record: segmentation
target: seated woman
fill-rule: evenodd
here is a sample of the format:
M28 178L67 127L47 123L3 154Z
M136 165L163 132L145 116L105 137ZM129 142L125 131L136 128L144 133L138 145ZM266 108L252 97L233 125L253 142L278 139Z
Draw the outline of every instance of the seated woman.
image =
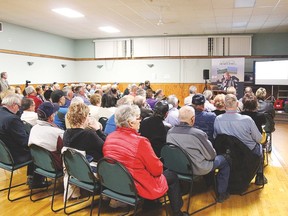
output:
M243 111L240 113L243 115L247 115L251 117L254 121L260 133L262 133L262 126L265 125L266 121L266 119L264 113L261 113L257 111L258 105L256 96L252 93L246 93L243 98L242 100L243 106Z
M216 109L213 111L211 112L214 112L216 115L217 116L226 112L225 109L225 95L223 94L217 94L214 99L214 105Z
M117 127L116 131L115 131L108 136L104 144L103 153L105 157L110 157L120 162L128 169L134 180L139 195L148 200L154 200L163 196L168 191L170 203L174 216L186 215L186 213L182 213L181 210L183 203L180 191L179 182L176 174L167 170L163 172L163 165L159 158L155 154L148 139L139 135L137 132L139 129L141 119L140 116L140 110L138 106L134 105L123 105L118 107L115 113L115 120Z
M93 161L98 161L103 156L102 149L105 137L100 129L100 124L95 121L90 121L88 117L89 111L88 106L83 103L74 103L70 105L67 114L67 120L69 121L71 128L67 129L64 134L63 139L63 143L65 147L74 148L81 151L85 151L87 155L93 156ZM86 129L87 126L92 129Z

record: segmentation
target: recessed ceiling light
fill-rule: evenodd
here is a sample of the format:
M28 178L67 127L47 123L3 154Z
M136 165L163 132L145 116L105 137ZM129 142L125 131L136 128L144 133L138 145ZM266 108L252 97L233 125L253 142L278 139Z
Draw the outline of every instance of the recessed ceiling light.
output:
M255 4L255 0L235 0L234 4L235 8L248 8L246 7L250 8L254 7Z
M104 27L99 27L99 30L109 33L117 33L121 31L116 28L111 26L102 26Z
M52 11L64 16L72 18L84 17L84 15L74 10L67 8L55 8L57 9L52 9Z

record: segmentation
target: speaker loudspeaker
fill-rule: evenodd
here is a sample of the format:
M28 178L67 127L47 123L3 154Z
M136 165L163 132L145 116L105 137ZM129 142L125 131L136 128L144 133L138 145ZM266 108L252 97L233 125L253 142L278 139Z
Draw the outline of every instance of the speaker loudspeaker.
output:
M204 69L203 72L203 78L204 80L208 80L209 78L209 70L208 69Z

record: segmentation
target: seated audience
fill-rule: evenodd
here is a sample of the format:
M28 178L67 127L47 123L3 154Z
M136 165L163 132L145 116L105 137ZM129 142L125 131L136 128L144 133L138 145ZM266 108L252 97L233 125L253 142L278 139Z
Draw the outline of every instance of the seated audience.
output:
M105 137L102 132L100 128L99 123L95 121L90 121L89 116L89 110L88 106L83 103L74 103L70 105L67 114L67 120L69 121L71 128L67 129L64 134L63 139L63 146L77 149L81 151L85 151L87 155L93 157L93 161L97 162L103 156L102 149ZM94 128L92 129L87 129L86 127Z
M91 104L88 98L85 93L85 89L82 85L78 85L80 86L75 87L74 92L74 94L75 92L74 97L81 97L86 105L90 105Z
M29 137L28 145L34 144L44 148L51 152L53 156L56 167L56 169L61 170L63 169L62 164L61 154L61 150L63 146L63 136L64 130L58 128L58 126L53 123L55 114L59 109L59 105L55 103L47 102L43 102L39 107L37 111L38 117L37 124L31 129ZM55 90L58 91L60 90Z
M36 112L35 111L35 102L30 98L24 98L26 97L22 98L21 107L23 111L22 115L21 116L21 120L26 122L30 124L32 126L36 125L38 117Z
M203 94L205 98L204 108L206 112L207 111L210 112L215 110L216 109L214 105L214 101L212 100L213 96L213 92L210 90L205 90L203 93Z
M226 113L223 114L216 117L214 124L214 139L219 134L224 134L238 138L242 142L255 154L263 158L262 150L262 146L259 144L262 138L262 136L253 120L250 116L242 115L237 112L238 102L236 96L232 94L225 95L225 101ZM267 182L267 180L263 174L263 163L261 163L259 168L257 172L255 184L260 185Z
M159 101L155 106L153 115L151 117L144 119L141 123L139 133L140 131L141 136L148 138L156 155L159 157L161 156L161 151L162 147L166 144L166 138L167 132L171 127L171 125L168 126L167 123L164 123L164 120L167 115L169 108L167 101L162 100L164 101Z
M71 87L69 86L67 86L62 89L62 90L64 94L65 100L65 105L64 103L63 107L68 108L70 106L72 98L73 98L74 94Z
M145 97L138 95L134 97L134 104L138 106L140 108L141 114L140 112L141 119L144 119L148 117L152 116L153 112L151 109L147 108L145 108L146 102L146 101Z
M64 96L64 92L61 90L54 90L51 95L51 99L52 103L56 103L58 104L60 108L59 109L55 115L54 119L54 123L60 128L64 130L66 130L65 121L65 116L68 110L68 108L64 107L65 103L65 99L66 100Z
M231 86L229 86L226 91L226 94L232 94L236 96L237 98L237 91L235 87ZM243 110L243 103L238 100L238 105L237 109L239 112Z
M135 105L122 105L115 111L115 119L117 127L117 130L109 135L104 143L103 152L105 157L110 157L122 163L129 171L133 178L139 195L148 200L154 200L160 198L167 192L169 197L171 207L174 216L188 215L186 213L182 213L181 210L183 203L180 191L179 182L176 174L168 170L163 172L163 165L159 159L155 154L148 140L137 133L141 120L139 107Z
M258 100L258 112L264 113L266 119L266 123L264 129L268 134L270 134L275 131L275 124L274 120L275 114L275 110L272 103L268 101L265 100L266 98L267 93L265 88L258 88L256 92L256 96ZM267 142L268 152L271 152L272 150L272 146L271 137L270 135L270 139L268 143Z
M32 159L28 146L29 135L24 126L24 124L21 120L16 114L18 112L21 105L21 96L14 94L9 94L3 98L2 103L2 107L0 107L0 138L6 145L10 152L15 164L26 162ZM47 187L52 183L44 181L44 177L37 174L35 174L33 178L34 170L34 165L29 163L27 170L27 183L30 188L40 188Z
M200 94L195 94L192 98L192 106L194 107L195 111L195 120L194 127L195 127L203 131L208 135L208 138L213 144L214 142L213 134L214 130L214 122L216 117L215 113L211 112L208 112L204 110L205 99L204 95Z
M42 100L37 97L37 94L35 88L33 86L29 86L25 88L26 96L28 98L30 98L34 100L35 104L35 111L37 112L38 107L39 107L42 102Z
M229 159L225 160L229 156L217 155L216 156L216 152L208 138L207 134L201 130L193 127L195 120L195 112L193 107L189 106L183 106L179 112L179 116L180 124L172 128L168 131L167 138L167 143L172 143L184 149L188 154L192 162L193 168L193 174L198 175L205 175L215 170L215 169L219 169L217 176L217 190L218 194L217 201L222 202L228 198L229 194L227 190L228 186L228 182L230 173L230 167L228 163Z
M170 95L167 100L168 104L170 104L172 108L170 109L169 110L166 119L165 117L165 122L169 123L172 126L178 125L179 124L179 120L178 118L179 114L178 105L178 98L174 95Z
M149 103L149 107L150 106L152 110L154 109L155 105L158 101L155 99L154 98L154 94L152 90L151 89L147 89L146 92L146 101L148 105Z
M213 111L211 112L214 112L216 115L217 116L226 112L225 109L225 95L223 94L217 94L214 99L214 105L216 109Z
M261 113L257 111L258 104L256 96L252 93L246 93L244 96L242 101L243 105L243 111L240 113L243 115L247 115L251 117L255 123L260 133L262 133L262 126L265 125L266 121L266 119L264 113Z
M109 134L115 131L116 130L115 115L113 114L108 120L106 123L106 127L105 128L104 133L108 135ZM132 105L133 103L134 97L130 95L126 95L124 96L117 101L117 107L119 107L121 105L127 104Z
M193 86L190 86L189 89L189 96L185 97L184 101L184 105L192 105L192 98L197 92L197 87Z

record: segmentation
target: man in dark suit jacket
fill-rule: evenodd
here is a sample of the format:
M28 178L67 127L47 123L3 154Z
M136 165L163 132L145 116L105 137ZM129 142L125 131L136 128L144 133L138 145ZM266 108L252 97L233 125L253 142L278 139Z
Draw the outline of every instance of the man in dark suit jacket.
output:
M2 107L0 107L0 138L6 145L10 152L15 163L17 164L31 160L31 156L30 151L28 147L28 143L29 135L24 125L19 116L16 115L21 105L21 96L15 94L11 94L3 98L2 103ZM29 187L38 188L45 187L48 185L43 181L43 177L39 175L35 175L33 180L34 167L33 164L29 164L27 169L28 181Z

